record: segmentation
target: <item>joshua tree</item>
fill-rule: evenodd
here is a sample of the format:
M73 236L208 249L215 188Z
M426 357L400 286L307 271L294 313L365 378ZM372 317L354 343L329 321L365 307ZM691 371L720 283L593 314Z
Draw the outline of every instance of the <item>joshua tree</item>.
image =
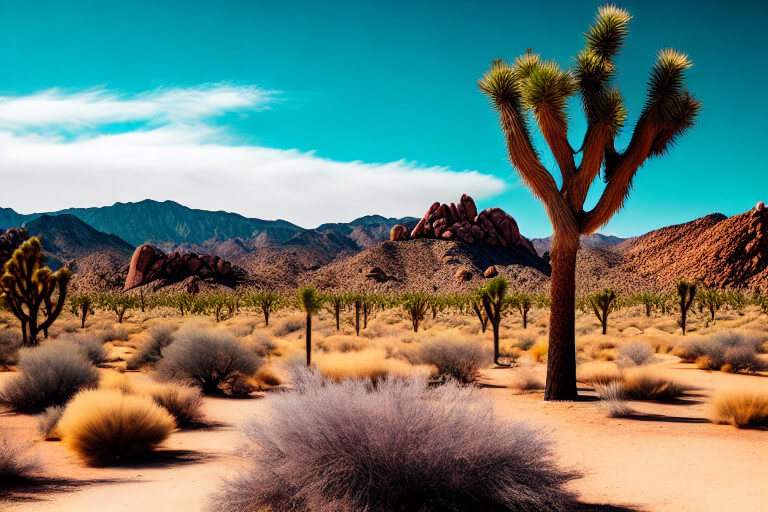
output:
M512 295L509 300L511 306L515 308L520 312L523 324L523 328L527 329L528 314L534 302L534 298L531 294L524 292L519 292Z
M710 314L710 321L715 321L715 312L721 308L725 301L725 296L716 289L703 289L699 291L698 298L699 304L708 309Z
M606 289L601 292L595 294L588 297L589 303L599 321L601 322L603 335L607 334L607 323L609 314L616 309L618 304L616 292L611 289Z
M575 320L575 265L580 235L590 234L606 223L623 204L628 195L635 173L647 158L664 154L671 145L693 125L701 104L684 86L684 72L691 64L687 56L671 49L660 50L650 73L648 95L627 148L622 152L615 150L614 141L628 116L622 96L610 83L615 71L615 59L626 37L631 16L623 9L609 5L600 8L595 21L586 34L586 46L577 56L572 70L563 70L554 62L541 60L539 56L530 52L517 58L513 65L497 59L479 83L480 90L488 96L499 115L511 162L534 195L542 201L553 228L551 256L551 302L548 365L545 400L571 400L577 397L574 324ZM568 98L579 93L588 125L581 147L575 151L568 140L566 107ZM560 169L561 179L559 184L542 163L532 143L527 121L528 111L532 114ZM583 209L590 186L601 170L606 186L595 206L589 212ZM582 155L577 165L575 154Z
M65 266L54 273L49 267L43 266L45 259L39 239L33 237L23 243L4 264L4 273L0 278L0 296L8 308L21 322L23 346L37 346L37 335L40 330L47 330L59 315L65 302L67 287L71 274ZM44 317L40 323L40 314Z
M418 332L418 330L420 323L424 318L430 306L430 302L427 296L422 293L416 292L409 292L402 295L400 299L400 303L405 310L407 311L411 318L414 332Z
M488 317L485 312L482 301L482 289L476 292L469 297L468 301L472 309L479 320L481 325L481 332L484 333L486 332L488 321Z
M270 315L284 305L281 296L271 291L258 291L246 296L245 301L247 304L252 305L262 311L265 321L265 325L268 326Z
M79 315L81 319L81 328L85 328L86 319L88 314L93 314L94 312L93 306L94 298L90 294L84 293L80 293L71 296L70 299L71 309L71 313L75 315Z
M696 288L697 286L695 282L680 280L676 285L680 308L682 334L686 335L686 328L687 314L696 296Z
M341 293L334 293L326 296L326 305L329 311L334 314L335 319L336 329L338 332L340 329L340 318L342 309L344 308L347 302L347 298L345 294Z
M312 316L318 313L322 307L323 303L323 299L316 291L313 287L306 286L300 289L298 295L299 306L306 314L306 362L307 366L311 366L311 338Z
M110 310L116 314L118 323L122 323L126 314L129 310L139 306L139 302L136 297L117 292L112 292L99 296L99 304L101 308Z
M494 363L499 365L499 331L502 314L508 302L506 295L508 287L508 284L505 278L500 276L494 278L482 288L482 302L486 315L492 326L494 347Z

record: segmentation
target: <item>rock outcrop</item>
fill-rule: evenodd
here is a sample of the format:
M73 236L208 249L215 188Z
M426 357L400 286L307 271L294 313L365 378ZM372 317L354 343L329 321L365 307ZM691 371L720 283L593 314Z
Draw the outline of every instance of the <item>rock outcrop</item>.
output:
M499 208L489 208L478 213L473 199L464 193L458 204L453 203L447 204L433 203L427 212L410 234L410 239L423 238L432 238L448 240L458 240L468 243L475 243L482 242L494 246L506 248L522 248L536 255L535 250L530 242L520 234L517 224L512 217ZM391 240L396 233L393 227Z
M0 273L2 273L2 266L13 254L13 253L22 243L30 238L28 231L24 227L18 228L10 228L4 231L0 228Z
M234 276L232 264L218 256L204 255L199 255L193 252L185 253L175 252L169 255L149 244L145 244L136 248L131 259L128 275L125 282L124 291L158 280L163 280L167 284L188 280L188 287L193 291L198 280L209 279L216 281L225 281L232 280Z

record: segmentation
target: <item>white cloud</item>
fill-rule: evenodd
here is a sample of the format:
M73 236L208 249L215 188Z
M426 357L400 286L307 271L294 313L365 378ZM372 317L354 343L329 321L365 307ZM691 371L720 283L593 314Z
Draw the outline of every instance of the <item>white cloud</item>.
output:
M27 128L76 128L126 122L145 122L162 123L182 121L195 121L237 110L265 108L275 100L276 92L263 90L250 86L235 86L223 84L213 84L198 87L162 89L131 96L122 95L102 89L96 89L70 94L58 89L52 89L21 97L0 97L0 126L12 130Z
M77 206L97 206L145 199L172 200L194 208L233 211L248 216L270 219L282 218L310 228L324 222L343 221L374 213L390 216L421 215L432 201L457 201L462 192L481 198L499 194L506 186L501 179L474 171L457 172L444 167L426 167L404 161L385 163L341 162L319 157L312 152L223 143L222 130L203 123L203 118L223 111L241 108L262 108L266 103L258 89L249 88L215 92L212 87L186 90L178 89L127 98L101 92L94 96L87 93L64 96L57 93L50 116L40 107L40 94L0 102L0 125L6 122L6 130L0 130L0 186L3 190L0 206L13 208L21 212L48 211ZM142 129L114 134L92 130L73 139L55 135L55 129L44 135L30 133L26 127L101 124L127 119L146 120L150 125Z

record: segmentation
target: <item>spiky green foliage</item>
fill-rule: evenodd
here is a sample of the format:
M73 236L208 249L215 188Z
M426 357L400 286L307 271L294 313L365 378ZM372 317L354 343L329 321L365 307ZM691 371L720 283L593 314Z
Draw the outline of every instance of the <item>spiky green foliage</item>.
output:
M607 332L607 325L609 314L617 309L621 306L616 291L612 289L605 289L602 291L591 295L586 298L587 302L602 325L602 333L604 336Z
M263 314L266 326L268 326L271 314L287 306L288 302L281 294L268 290L260 290L252 292L245 292L243 299L243 303L248 306L254 307L260 310Z
M297 296L298 307L306 313L306 330L305 334L306 346L306 362L307 366L311 366L311 353L312 317L320 311L324 302L324 297L317 292L312 286L305 286L298 291Z
M520 86L523 93L523 100L526 107L538 114L542 108L549 108L556 112L564 112L565 101L576 92L576 83L571 72L563 70L553 60L532 65L525 78L520 78Z
M697 300L700 305L708 310L710 314L710 320L715 321L715 313L722 307L726 300L726 295L714 288L706 289L702 288L698 292Z
M499 336L500 324L504 310L508 304L507 297L507 293L509 286L507 280L503 277L499 276L492 279L480 290L482 303L486 315L492 326L494 349L494 363L499 365Z
M85 328L85 326L87 315L94 313L94 307L96 300L94 296L88 293L78 293L70 295L71 313L80 317L81 321L81 328Z
M12 314L18 318L21 324L24 346L32 346L38 344L37 335L41 330L46 331L59 315L65 302L67 287L72 273L64 266L54 273L50 268L44 265L45 259L40 241L35 236L23 243L4 264L4 272L0 278L0 297Z
M401 295L399 299L399 302L402 308L407 312L411 319L414 332L418 332L419 325L426 315L426 314L430 307L429 299L427 295L420 292L408 292Z
M97 302L100 308L111 311L117 316L118 323L122 323L126 314L129 310L138 308L140 304L138 297L119 292L111 292L98 295Z

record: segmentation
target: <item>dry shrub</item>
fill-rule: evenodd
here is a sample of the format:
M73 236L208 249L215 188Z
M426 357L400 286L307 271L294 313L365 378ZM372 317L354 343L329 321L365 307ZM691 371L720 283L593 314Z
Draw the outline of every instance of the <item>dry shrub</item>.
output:
M153 364L160 360L163 349L173 342L175 330L173 326L160 324L152 327L147 331L147 339L126 363L127 370L136 370L146 365Z
M764 389L744 389L722 392L713 397L710 416L713 422L721 424L730 424L739 428L763 428L768 427L768 391Z
M524 351L531 349L535 345L537 341L537 337L535 334L524 332L520 333L516 333L515 337L517 341L516 345Z
M441 338L428 339L422 342L417 349L416 358L422 364L432 365L436 367L439 375L457 380L462 383L471 383L476 381L481 370L491 363L491 354L489 348L485 347L476 341L463 341L453 338Z
M106 389L117 390L126 393L135 393L135 387L125 374L115 373L110 371L102 374L99 384L100 389Z
M468 510L565 512L574 508L574 498L564 486L577 475L559 468L547 443L524 423L502 420L496 415L492 400L472 388L450 383L428 391L422 379L383 380L375 388L362 381L327 383L308 377L298 389L270 401L271 411L246 424L245 431L252 449L247 452L250 467L238 477L228 481L207 510L236 512L275 510L300 512L375 511L412 511L429 512Z
M164 380L173 380L193 384L201 387L204 394L218 393L218 386L235 374L252 376L264 361L254 353L242 345L227 331L210 329L198 330L182 329L176 335L173 342L162 351L162 358L156 366L157 375Z
M262 390L277 387L281 385L285 382L285 378L276 370L274 366L268 364L259 368L254 376L254 380L257 384L258 388Z
M64 411L64 406L51 406L38 416L38 432L44 440L56 440L60 439L60 435L57 429L58 423Z
M259 357L266 358L272 355L278 348L278 346L267 332L261 331L255 331L245 339L245 345L251 348Z
M510 387L517 392L522 393L529 391L543 389L544 385L540 378L536 375L535 370L532 364L527 364L515 369L511 379Z
M136 459L153 451L157 445L166 439L176 426L173 417L164 409L145 396L125 394L115 390L89 390L77 394L67 406L58 424L58 430L65 445L76 453L82 460L91 465L102 465Z
M599 385L606 385L621 380L621 372L615 363L608 362L588 362L577 366L577 380L585 384L595 387Z
M366 379L376 383L387 376L400 377L406 377L411 375L416 371L415 367L404 361L397 359L387 359L385 351L380 349L369 349L360 351L343 353L317 353L314 361L322 376L337 382L347 379Z
M738 372L754 372L764 369L765 365L758 356L766 336L764 334L747 331L722 331L684 341L672 353L686 362L695 362L699 368L710 370L718 370Z
M614 381L603 384L599 384L594 387L601 401L599 405L607 417L618 418L627 417L633 414L633 410L626 401L626 394L621 383L617 381Z
M19 353L19 374L11 377L0 390L0 405L17 410L40 411L50 406L64 404L76 393L84 388L93 387L98 384L98 372L86 359L82 351L69 344L47 343L34 348L21 349Z
M548 352L548 343L537 343L532 347L528 350L528 354L537 362L539 362L546 359Z
M274 336L278 337L282 337L305 328L306 322L304 315L294 315L284 319L275 326L272 331Z
M17 357L17 353L22 343L22 336L18 332L8 329L0 330L0 369L16 363Z
M100 330L96 334L103 342L114 341L128 341L130 338L130 333L124 326L120 325L112 325Z
M11 440L5 435L0 435L0 488L13 484L20 481L31 480L34 478L34 474L40 471L41 466L39 460L28 452L31 445L19 443Z
M76 349L82 351L85 356L92 364L97 365L106 362L108 354L104 344L104 339L97 333L82 332L74 334L66 334L60 337L55 343L70 345Z
M635 400L669 400L677 398L685 394L690 389L666 376L658 370L643 367L629 368L624 372L621 383L627 398Z
M181 427L198 425L204 422L202 411L203 399L201 393L197 388L171 382L165 382L139 385L137 389L137 394L147 396L171 414L175 420L177 426Z
M625 367L634 366L641 366L652 363L656 356L653 348L650 343L643 341L633 341L624 344L618 347L618 364Z

